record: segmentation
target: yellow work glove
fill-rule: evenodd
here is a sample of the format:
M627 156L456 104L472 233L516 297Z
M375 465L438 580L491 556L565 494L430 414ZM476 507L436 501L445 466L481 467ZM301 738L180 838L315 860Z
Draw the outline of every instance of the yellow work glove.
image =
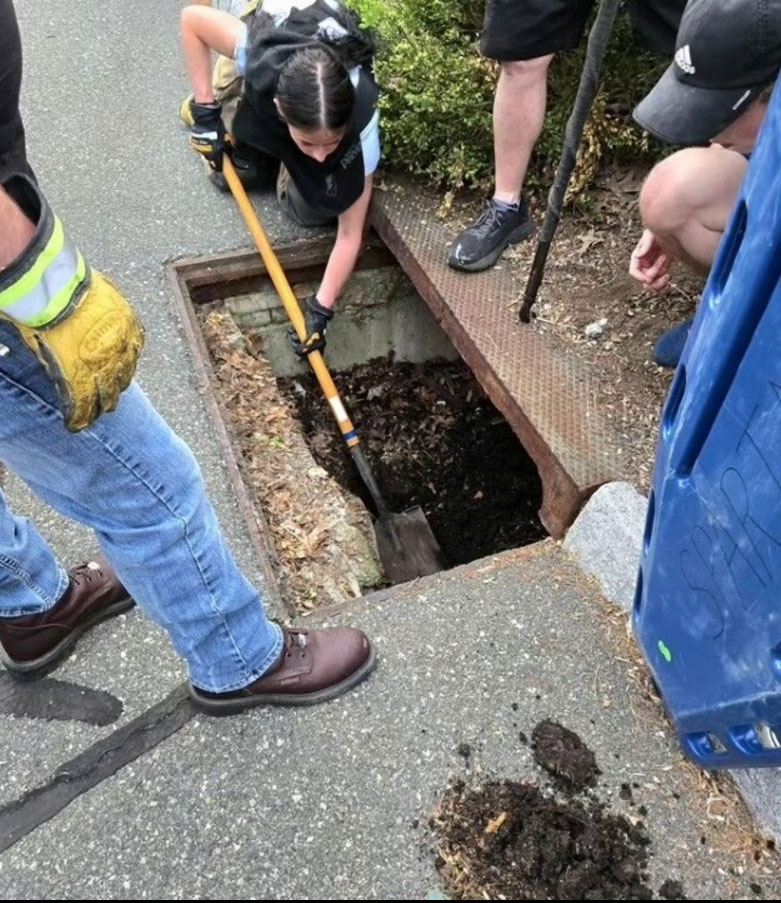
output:
M53 326L35 329L16 323L25 342L37 356L56 386L68 430L78 431L87 427L103 413L115 410L121 393L132 379L144 340L143 329L125 298L107 278L92 269L89 286L65 317Z
M0 186L36 228L28 245L11 264L0 271L0 317L12 322L56 385L67 427L73 431L84 429L104 412L115 409L121 393L131 381L143 342L143 330L126 300L107 278L89 267L33 180L23 174L12 174Z

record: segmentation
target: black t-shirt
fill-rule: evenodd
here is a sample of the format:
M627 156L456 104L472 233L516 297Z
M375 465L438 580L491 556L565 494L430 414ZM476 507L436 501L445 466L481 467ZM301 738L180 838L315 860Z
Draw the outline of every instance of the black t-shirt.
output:
M642 47L671 57L675 50L675 40L687 0L631 0L629 5L636 39Z

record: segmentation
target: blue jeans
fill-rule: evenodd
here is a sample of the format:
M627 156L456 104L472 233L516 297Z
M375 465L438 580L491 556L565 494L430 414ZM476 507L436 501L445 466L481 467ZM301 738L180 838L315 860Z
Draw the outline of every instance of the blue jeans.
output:
M94 529L104 553L141 609L168 632L174 647L187 662L192 682L204 690L219 692L242 688L263 674L277 660L282 648L281 629L265 617L259 594L240 573L222 537L199 470L191 452L160 417L135 383L123 394L116 411L102 416L90 428L76 434L66 431L51 381L11 324L0 322L0 459L42 499L63 514ZM67 575L32 524L12 514L0 492L0 616L10 617L47 611L67 589Z

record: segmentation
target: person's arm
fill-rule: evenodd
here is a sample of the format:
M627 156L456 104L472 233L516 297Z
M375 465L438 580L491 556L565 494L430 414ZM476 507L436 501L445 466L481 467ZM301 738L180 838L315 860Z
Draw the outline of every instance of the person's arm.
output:
M2 240L0 244L0 271L7 267L16 260L31 243L35 233L35 226L0 184L0 222L3 223Z
M369 175L365 177L364 189L359 199L339 217L336 240L328 261L318 292L306 300L304 307L306 336L302 342L294 331L290 332L291 343L296 354L303 356L316 350L322 352L326 345L326 332L328 324L333 317L333 307L353 270L363 242L364 228L369 204L371 199L373 176Z
M336 240L328 261L317 296L319 303L324 307L331 309L341 293L354 268L356 260L362 245L366 218L372 194L373 174L365 177L364 189L358 200L339 217Z
M240 31L244 26L240 19L226 12L201 5L190 5L183 8L181 15L181 36L191 85L195 102L201 104L213 104L215 100L212 84L212 50L224 56L233 58L237 41Z
M35 182L25 174L9 176L0 187L0 318L14 324L24 342L36 356L55 385L67 427L74 432L86 428L104 412L114 410L121 394L131 381L143 343L143 330L127 301L106 277L88 266L59 219L55 215Z

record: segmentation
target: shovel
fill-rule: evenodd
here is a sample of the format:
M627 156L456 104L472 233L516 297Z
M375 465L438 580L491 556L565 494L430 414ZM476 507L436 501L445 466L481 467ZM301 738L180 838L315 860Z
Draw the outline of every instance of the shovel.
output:
M399 514L391 512L380 491L355 429L349 417L320 352L314 350L307 357L340 428L343 437L359 473L371 496L377 512L375 531L379 555L388 579L394 584L435 573L445 568L444 556L421 508L417 506ZM223 173L297 335L303 341L306 335L305 321L296 298L229 158L226 153L223 159Z

